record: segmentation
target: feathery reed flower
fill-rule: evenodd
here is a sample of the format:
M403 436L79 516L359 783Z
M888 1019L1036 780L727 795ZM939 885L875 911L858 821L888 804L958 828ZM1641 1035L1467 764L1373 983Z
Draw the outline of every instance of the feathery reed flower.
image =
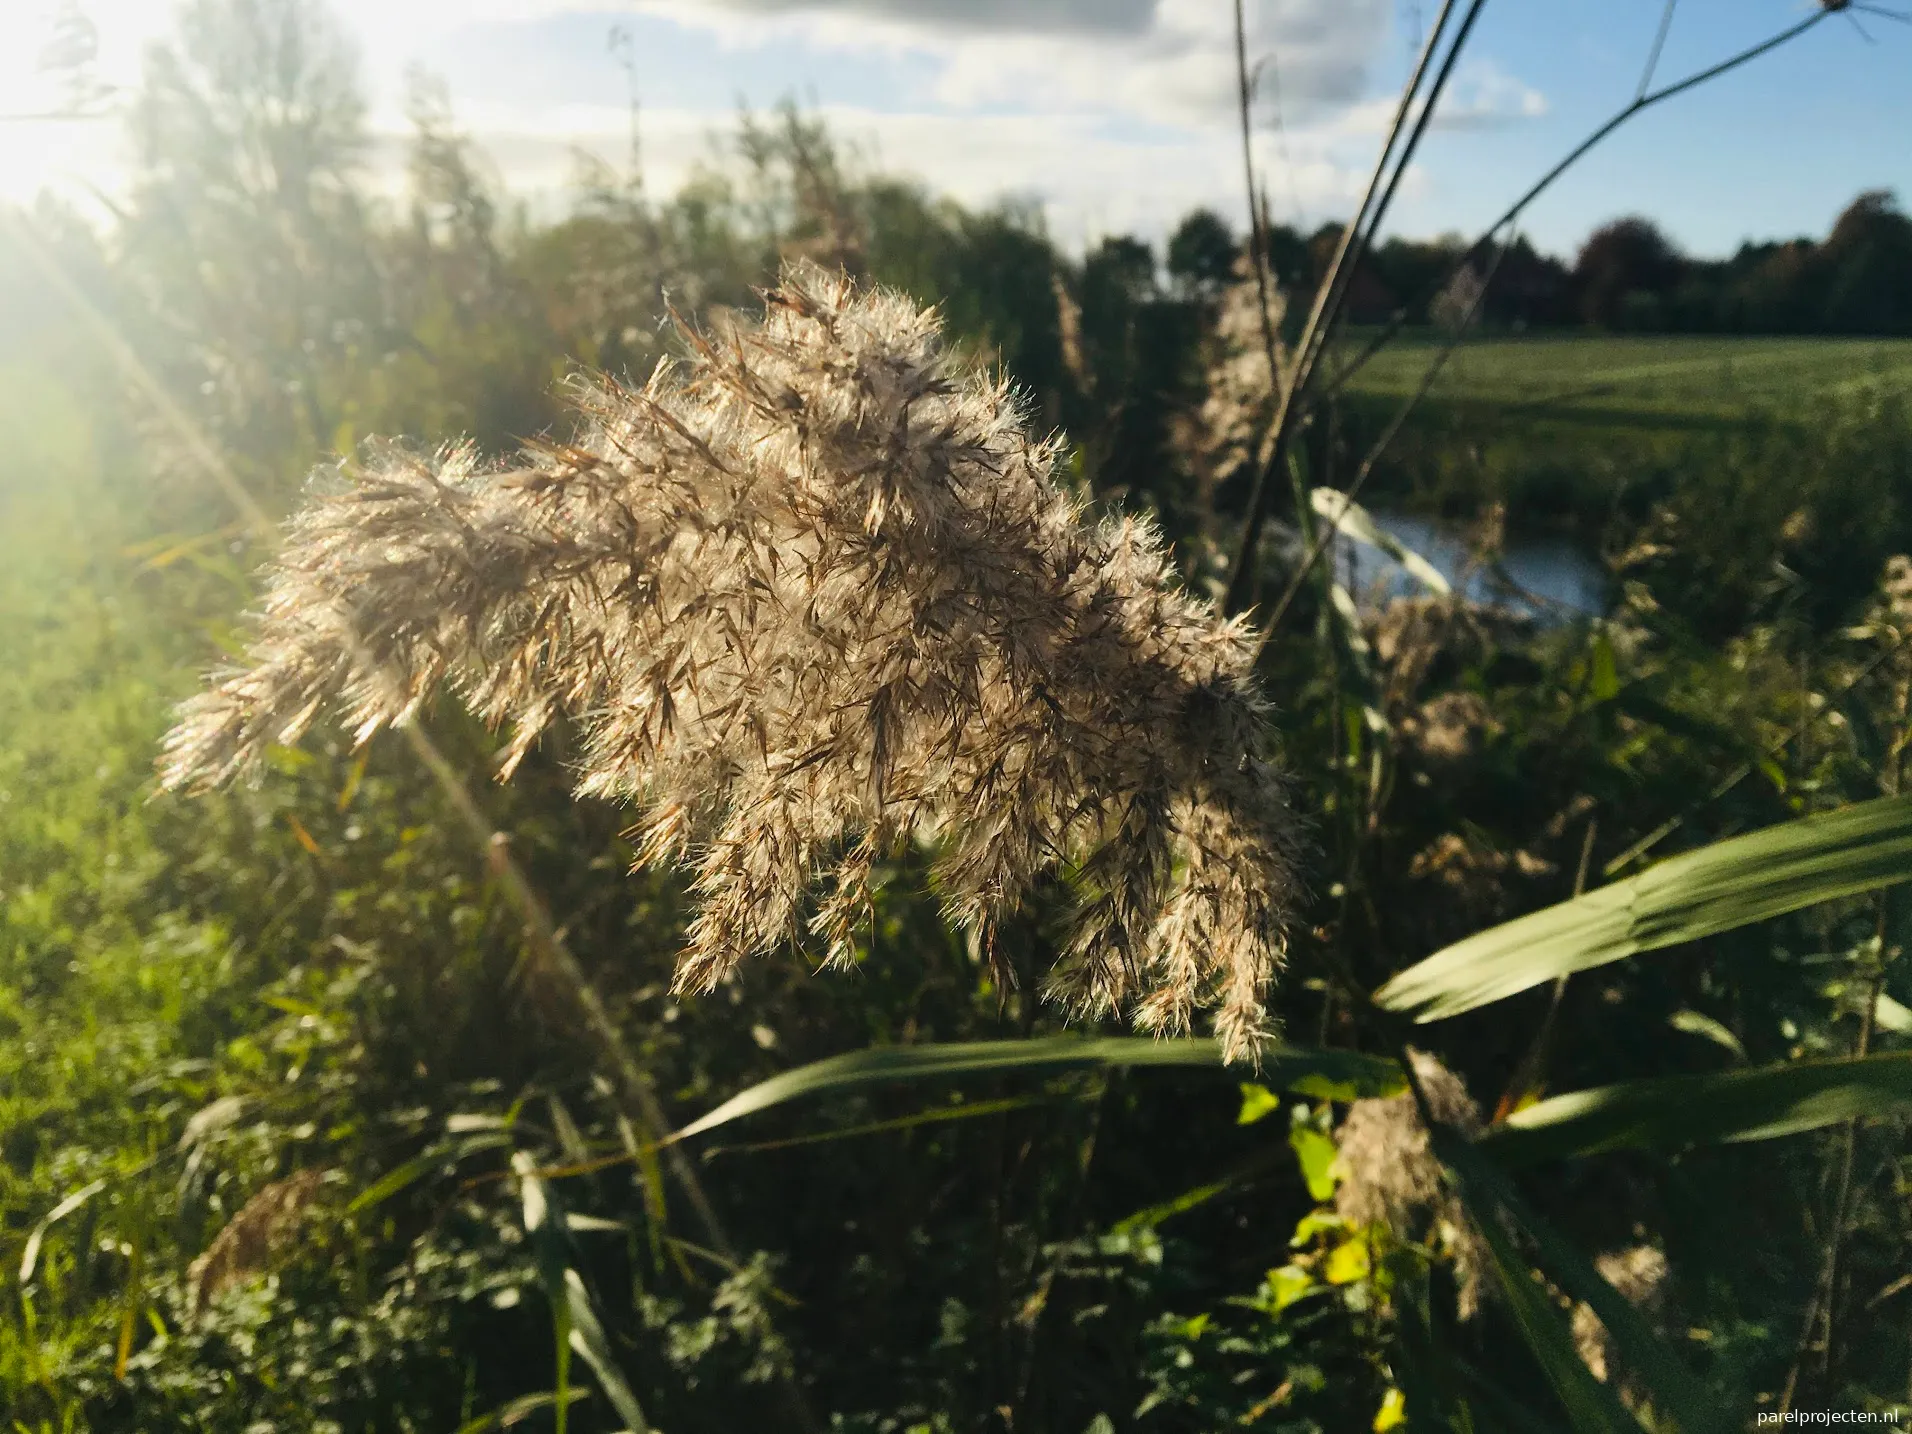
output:
M1417 1238L1422 1228L1439 1239L1452 1256L1459 1285L1458 1304L1463 1320L1476 1313L1487 1257L1483 1242L1447 1181L1411 1091L1352 1103L1340 1127L1338 1159L1343 1177L1336 1191L1336 1212L1354 1226L1385 1225L1405 1239ZM1435 1120L1474 1140L1483 1130L1482 1114L1461 1080L1430 1054L1410 1049L1416 1075Z
M1286 301L1278 287L1266 289L1267 314L1264 319L1264 289L1251 256L1244 252L1233 265L1233 278L1220 294L1204 369L1204 397L1200 407L1179 416L1178 435L1204 488L1210 493L1255 460L1271 425L1282 388L1292 379L1290 357L1278 338ZM1270 327L1276 336L1275 370L1271 370L1268 339Z
M488 721L514 723L504 776L560 713L578 721L586 741L579 791L640 804L639 861L688 860L699 907L677 974L679 989L710 990L744 958L812 928L837 963L849 959L879 858L913 838L935 843L933 880L950 919L983 940L1046 874L1065 873L1081 896L1048 989L1083 1014L1127 1010L1144 1029L1181 1033L1207 1004L1229 1059L1251 1057L1272 1031L1264 1000L1282 959L1294 829L1252 671L1253 635L1177 587L1155 532L1132 518L1092 524L1053 479L1057 446L1032 439L1005 382L961 369L942 347L938 318L905 300L802 264L788 269L760 325L692 336L688 368L662 367L641 391L598 380L577 391L587 428L575 444L536 446L517 470L488 470L464 447L427 459L385 450L356 482L301 511L274 566L249 663L186 704L162 757L166 785L203 789L252 767L270 743L296 741L328 699L341 695L359 740L413 716L441 681Z
M305 1169L288 1178L264 1186L235 1213L202 1254L191 1263L187 1277L194 1315L201 1313L222 1291L266 1273L288 1253L310 1206L318 1199L325 1181L325 1172Z

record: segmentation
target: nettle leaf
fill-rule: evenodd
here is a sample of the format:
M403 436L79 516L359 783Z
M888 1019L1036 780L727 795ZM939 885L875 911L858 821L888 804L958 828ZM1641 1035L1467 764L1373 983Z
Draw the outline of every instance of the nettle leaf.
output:
M1295 1153L1311 1198L1320 1203L1332 1199L1339 1179L1335 1164L1339 1151L1332 1138L1310 1124L1296 1122L1290 1133L1289 1142Z

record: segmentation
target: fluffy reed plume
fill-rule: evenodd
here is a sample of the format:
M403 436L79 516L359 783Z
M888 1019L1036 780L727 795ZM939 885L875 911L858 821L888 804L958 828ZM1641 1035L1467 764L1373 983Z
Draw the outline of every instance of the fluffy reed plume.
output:
M199 1314L223 1291L267 1272L289 1252L307 1211L319 1196L325 1177L323 1171L307 1170L261 1188L221 1229L206 1250L187 1269L194 1314Z
M1600 1255L1595 1261L1596 1270L1624 1299L1652 1319L1658 1319L1665 1302L1665 1287L1670 1266L1661 1250L1644 1244ZM1573 1308L1571 1327L1575 1348L1594 1377L1608 1383L1614 1371L1616 1348L1603 1323L1589 1306L1581 1302ZM1622 1373L1619 1390L1623 1402L1636 1411L1643 1402L1639 1389Z
M341 694L359 740L412 716L442 680L488 721L515 723L505 775L557 715L576 718L586 739L579 791L640 803L639 861L688 860L700 908L676 976L679 989L710 990L747 955L798 936L806 917L835 962L849 959L879 857L914 838L935 842L934 882L951 920L983 940L1046 874L1066 873L1081 896L1049 989L1081 1013L1128 1010L1143 1028L1180 1033L1206 1004L1230 1058L1251 1057L1272 1030L1264 999L1282 958L1293 830L1252 670L1252 635L1178 588L1152 529L1131 519L1092 524L1052 478L1056 446L1032 440L1004 382L963 370L944 352L935 315L807 265L788 269L759 326L691 340L688 370L661 369L640 392L597 381L578 392L588 427L576 444L534 450L517 471L487 471L463 448L429 460L386 452L357 483L303 510L273 571L250 661L187 704L164 749L168 786L206 788L251 767L271 743L296 741L328 699Z
M1343 1177L1336 1191L1336 1212L1355 1226L1384 1225L1406 1240L1433 1234L1452 1256L1459 1287L1460 1317L1470 1319L1477 1309L1487 1257L1483 1243L1447 1181L1411 1091L1390 1097L1357 1101L1350 1108L1338 1132L1339 1160ZM1473 1140L1484 1128L1481 1113L1461 1080L1427 1052L1409 1052L1433 1117Z
M1200 408L1184 416L1178 426L1178 436L1203 484L1210 491L1253 461L1272 420L1279 393L1269 362L1261 286L1256 280L1253 260L1244 252L1234 265L1233 278L1220 295L1204 373L1205 395ZM1278 289L1268 290L1269 320L1278 335L1286 301ZM1277 340L1276 361L1281 365L1280 382L1288 382L1288 356Z

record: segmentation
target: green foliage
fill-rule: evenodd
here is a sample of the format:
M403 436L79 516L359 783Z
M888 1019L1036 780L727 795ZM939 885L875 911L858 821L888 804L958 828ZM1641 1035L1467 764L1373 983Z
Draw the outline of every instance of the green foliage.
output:
M1659 864L1640 875L1470 937L1398 975L1375 994L1384 1009L1412 1012L1421 1022L1450 1017L1577 971L1692 941L1804 907L1876 890L1912 877L1912 798L1895 797L1849 807L1709 846Z
M791 1100L832 1094L873 1084L993 1072L1062 1072L1090 1069L1170 1067L1222 1068L1220 1048L1215 1042L1190 1039L1054 1037L1040 1040L930 1044L856 1051L783 1073L748 1089L676 1132L673 1139L685 1139ZM1385 1094L1401 1084L1399 1069L1392 1061L1353 1052L1277 1048L1262 1055L1260 1072L1271 1082L1303 1091L1327 1087L1362 1094Z
M1032 988L1055 936L1040 903L1000 933L1008 989L944 928L914 851L885 867L853 972L821 974L796 946L704 999L670 995L683 901L672 877L630 873L619 813L572 802L564 731L485 798L679 1130L669 1147L637 1124L440 793L396 745L313 736L258 788L190 803L151 799L150 761L170 705L230 646L260 552L6 229L0 239L0 967L0 1410L28 1430L822 1428L849 1431L1347 1429L1698 1428L1741 1398L1883 1407L1907 1384L1906 934L1899 771L1909 723L1904 621L1874 601L1883 562L1907 547L1905 353L1885 342L1501 339L1464 352L1372 490L1470 509L1511 497L1514 527L1566 520L1613 556L1619 597L1597 620L1541 625L1424 596L1378 617L1309 584L1262 659L1313 840L1312 883L1278 1001L1290 1043L1257 1073L1220 1071L1212 1045L1060 1030ZM575 361L641 377L672 348L666 303L702 323L801 251L939 302L975 358L1004 366L1041 422L1066 429L1089 497L1159 515L1189 560L1230 535L1180 441L1235 241L1212 216L1182 225L1164 257L1119 236L1074 259L1015 207L977 214L856 167L795 107L747 123L728 155L670 199L598 171L550 224L514 219L428 82L414 93L410 193L391 207L366 194L351 57L312 5L203 0L147 77L143 158L123 228L103 237L48 209L30 231L275 510L315 463L381 433L503 450L558 421L551 386ZM1341 1122L1352 1101L1398 1095L1403 1022L1366 995L1446 947L1413 1009L1455 1012L1429 1036L1496 1117L1472 1147L1437 1132L1504 1293L1460 1321L1453 1233L1349 1220ZM1387 354L1305 455L1328 487L1374 406L1408 391L1425 348ZM1887 286L1895 229L1879 205L1841 221L1834 313ZM1666 1322L1624 1303L1591 1257L1645 1241L1674 1273ZM1569 1340L1571 1303L1598 1311L1625 1368L1602 1384ZM433 711L433 738L474 779L493 758L490 735ZM292 1181L312 1194L288 1235L238 1240ZM1391 245L1374 262L1383 289L1414 288L1439 258ZM670 1172L692 1161L729 1238L721 1249ZM1306 268L1310 238L1276 234L1277 271ZM252 63L264 43L299 61L279 72Z

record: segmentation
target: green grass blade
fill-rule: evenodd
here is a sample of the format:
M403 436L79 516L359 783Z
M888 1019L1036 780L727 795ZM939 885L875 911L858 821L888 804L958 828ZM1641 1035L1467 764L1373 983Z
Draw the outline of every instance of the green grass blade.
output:
M1658 864L1639 875L1469 937L1397 975L1375 994L1385 1009L1410 1012L1422 1023L1459 1014L1567 974L1691 940L1816 904L1870 891L1912 878L1912 795L1863 803L1722 841Z
M107 1180L96 1179L61 1200L33 1229L24 1248L19 1269L19 1282L23 1287L31 1281L45 1236L52 1226L82 1206L93 1197L106 1188Z
M1434 1150L1458 1177L1457 1189L1486 1245L1500 1290L1527 1344L1556 1393L1574 1434L1641 1434L1641 1426L1621 1404L1613 1390L1595 1379L1576 1351L1570 1332L1542 1285L1535 1281L1500 1218L1498 1202L1480 1180L1468 1174L1480 1157L1447 1130L1434 1131Z
M1734 1403L1708 1387L1673 1355L1669 1344L1597 1270L1591 1260L1538 1214L1503 1171L1477 1148L1445 1136L1439 1144L1442 1157L1475 1193L1498 1205L1531 1239L1542 1266L1567 1296L1588 1305L1606 1328L1622 1361L1652 1394L1655 1413L1685 1434L1727 1434L1745 1424L1731 1412Z
M1912 1111L1912 1052L1902 1051L1857 1058L1801 1062L1757 1069L1632 1081L1559 1095L1515 1113L1487 1133L1480 1142L1505 1164L1516 1165L1627 1148L1677 1150L1693 1145L1761 1140L1797 1133L1856 1118Z
M685 1139L793 1100L845 1092L873 1085L966 1075L1007 1073L1044 1074L1122 1067L1192 1067L1224 1071L1219 1045L1209 1040L1136 1037L1081 1038L1065 1037L879 1047L828 1058L779 1075L750 1088L678 1131L671 1139ZM1389 1094L1402 1086L1398 1064L1393 1059L1343 1050L1279 1048L1263 1054L1263 1080L1318 1095L1332 1088L1362 1095Z
M491 1431L514 1428L535 1413L561 1405L569 1405L588 1399L590 1394L588 1390L567 1390L562 1397L556 1392L538 1393L518 1397L500 1408L470 1420L457 1429L456 1434L491 1434Z
M569 1344L591 1367L606 1395L625 1423L630 1434L646 1434L650 1428L634 1395L624 1378L581 1278L575 1269L567 1267L564 1273L564 1284L569 1313Z
M393 1168L353 1198L346 1207L346 1213L353 1214L383 1202L439 1168L445 1162L435 1155L426 1155L409 1160Z
M1316 514L1334 526L1345 536L1386 553L1408 573L1433 592L1444 595L1452 591L1449 581L1430 561L1381 528L1369 512L1345 494L1330 488L1314 488L1310 495L1311 506Z
M617 1362L609 1341L582 1280L570 1262L570 1224L554 1189L536 1173L536 1164L529 1152L517 1151L510 1162L520 1184L524 1226L533 1243L539 1280L551 1304L559 1341L557 1365L559 1403L555 1414L562 1428L569 1395L568 1356L571 1351L581 1355L597 1377L600 1386L632 1434L646 1434L650 1427Z

